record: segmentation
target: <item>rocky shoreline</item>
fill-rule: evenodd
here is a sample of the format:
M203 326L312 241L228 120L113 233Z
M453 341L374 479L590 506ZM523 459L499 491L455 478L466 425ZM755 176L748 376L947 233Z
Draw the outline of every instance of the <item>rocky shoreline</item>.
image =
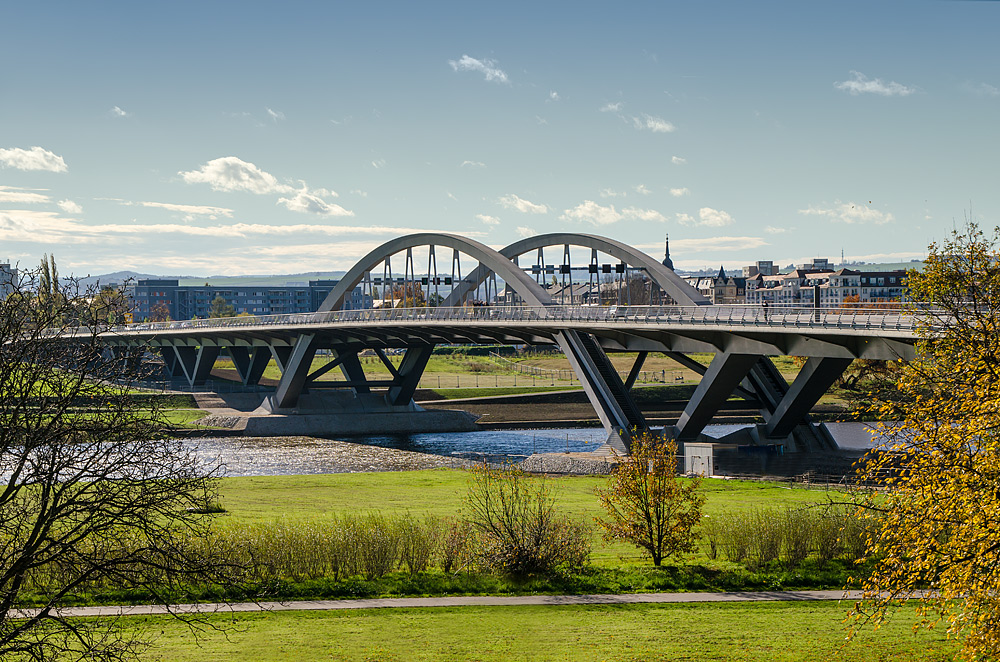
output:
M217 437L192 438L185 442L191 450L210 464L221 464L224 468L224 475L237 476L411 471L441 468L468 468L479 464L476 460L396 449L349 441L302 436L269 437L265 438L221 435ZM533 455L517 463L526 471L533 473L562 474L609 474L615 464L606 458L592 456L588 453L546 453Z

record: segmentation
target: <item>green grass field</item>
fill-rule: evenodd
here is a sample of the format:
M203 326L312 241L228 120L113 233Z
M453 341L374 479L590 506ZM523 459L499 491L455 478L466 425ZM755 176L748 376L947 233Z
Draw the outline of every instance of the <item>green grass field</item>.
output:
M215 624L237 628L227 635L204 630L200 647L192 643L189 629L168 617L133 619L155 636L153 654L168 662L227 662L344 660L373 661L551 660L643 662L677 660L795 661L952 660L956 648L938 632L911 633L912 618L904 612L879 632L865 631L853 641L846 642L842 621L849 606L834 602L762 603L602 606L546 606L391 609L328 612L281 612L212 617Z
M221 502L228 512L218 518L221 525L265 522L277 518L295 520L318 518L338 513L376 511L387 514L408 512L415 515L449 516L459 514L467 488L468 472L454 469L421 470L423 471L228 478L221 483ZM775 483L710 479L703 482L707 500L704 512L708 517L729 510L746 510L758 507L796 506L825 503L830 495L824 491L794 488ZM548 477L559 512L590 520L603 512L595 495L595 488L605 485L607 478L591 476ZM642 562L635 549L622 543L606 543L594 534L593 562L598 565L619 565L623 558L631 563Z

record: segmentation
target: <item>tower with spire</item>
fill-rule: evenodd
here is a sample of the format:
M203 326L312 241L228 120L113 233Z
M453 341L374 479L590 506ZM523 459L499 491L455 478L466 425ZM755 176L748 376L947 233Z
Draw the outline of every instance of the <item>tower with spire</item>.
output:
M669 234L667 234L665 244L665 256L662 262L663 266L669 269L674 270L674 266L672 261L670 257L669 248Z

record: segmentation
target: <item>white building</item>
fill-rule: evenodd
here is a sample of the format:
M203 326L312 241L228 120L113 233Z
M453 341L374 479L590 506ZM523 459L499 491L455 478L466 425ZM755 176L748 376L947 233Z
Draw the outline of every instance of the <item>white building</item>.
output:
M5 299L13 290L18 278L18 274L17 269L12 268L9 263L0 263L0 299Z

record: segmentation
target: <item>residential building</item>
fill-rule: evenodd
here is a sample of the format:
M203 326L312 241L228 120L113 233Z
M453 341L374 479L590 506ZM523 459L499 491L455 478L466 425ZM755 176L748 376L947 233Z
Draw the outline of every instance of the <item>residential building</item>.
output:
M12 268L9 263L0 263L0 300L5 299L14 289L17 283L18 276L18 272L16 268Z
M769 261L757 261L754 265L744 266L742 272L743 278L751 278L757 275L758 273L764 276L768 276L777 275L779 271L778 265L774 265L773 261L767 260Z
M837 307L851 303L870 304L886 302L901 301L906 295L905 281L906 271L876 272L866 272L842 268L837 270L796 269L789 273L766 277L759 274L747 280L746 303L813 307L817 305L824 307Z
M724 267L720 267L718 274L714 276L694 276L684 279L702 294L711 300L713 304L737 304L746 302L746 290L748 278L727 276Z
M208 317L212 301L217 297L221 297L234 308L235 314L270 315L315 312L339 281L333 280L310 281L308 286L269 287L265 286L180 286L178 280L162 279L140 279L128 290L134 305L133 317L136 321L162 319L168 315L172 319L179 320ZM372 308L371 296L362 294L362 288L356 286L345 304L344 309Z

